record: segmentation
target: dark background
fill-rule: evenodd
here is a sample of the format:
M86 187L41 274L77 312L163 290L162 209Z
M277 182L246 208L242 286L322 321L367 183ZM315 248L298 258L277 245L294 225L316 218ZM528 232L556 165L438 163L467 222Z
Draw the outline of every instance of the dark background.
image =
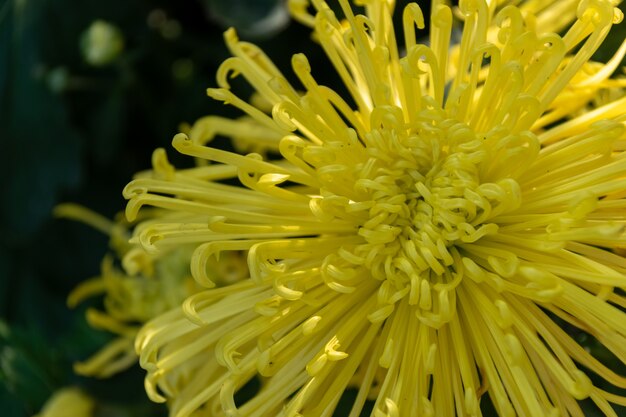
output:
M181 122L189 123L206 114L238 114L229 108L206 97L205 88L215 86L214 75L219 64L228 56L221 33L230 25L237 25L240 37L260 44L282 68L288 68L291 53L310 50L309 30L287 20L255 30L254 23L284 5L278 0L181 1L139 0L0 0L0 415L21 417L35 414L54 390L70 385L80 385L99 400L98 416L156 416L164 413L144 398L141 369L133 369L104 382L78 377L71 372L71 363L87 357L110 338L106 333L91 330L84 319L84 306L72 312L64 304L67 294L78 282L98 274L100 262L107 249L108 238L80 223L52 218L52 207L61 202L78 202L111 218L126 205L120 191L135 172L148 168L153 148L168 147ZM101 66L90 65L84 58L83 34L95 20L103 20L120 29L125 48L112 62ZM168 150L170 157L177 162L175 152Z
M320 83L338 86L320 50L310 40L310 30L288 20L255 28L255 23L284 6L280 0L188 0L179 2L159 0L0 0L0 415L10 417L31 416L55 390L70 385L79 385L98 400L98 417L164 416L164 409L147 401L143 392L143 371L135 368L104 382L80 377L71 373L71 363L87 357L110 338L107 334L90 329L82 314L85 307L70 312L64 303L68 293L78 282L98 274L100 261L107 248L107 238L83 224L51 218L52 207L61 202L78 202L110 218L124 207L121 190L135 172L149 167L151 152L155 147L166 147L172 160L183 164L168 147L181 122L191 122L206 114L238 114L205 96L205 88L214 86L214 75L220 62L229 56L222 39L222 30L234 24L242 38L258 43L289 77L291 54L305 51ZM95 20L104 20L118 28L124 40L124 50L107 65L93 66L85 61L81 37ZM597 57L606 61L624 37L623 25ZM245 96L245 85L239 91Z

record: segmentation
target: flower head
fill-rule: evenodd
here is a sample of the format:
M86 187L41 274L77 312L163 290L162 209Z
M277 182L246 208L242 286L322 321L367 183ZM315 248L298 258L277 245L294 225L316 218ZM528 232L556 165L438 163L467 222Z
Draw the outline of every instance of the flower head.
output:
M479 416L482 395L488 395L499 415L582 415L577 400L589 398L607 415L616 415L609 403L626 404L626 399L599 388L590 378L591 374L626 389L626 379L596 359L562 328L566 324L597 339L622 362L626 362L626 297L626 260L612 251L626 246L625 99L618 94L599 107L592 103L598 92L623 87L626 80L609 78L626 50L624 45L606 66L589 60L621 15L610 1L521 2L463 1L454 10L440 1L432 1L428 43L417 42L417 31L426 27L421 7L412 3L402 10L402 31L392 25L393 1L363 0L364 14L356 14L347 0L338 0L344 18L339 18L324 1L313 0L313 15L305 1L290 2L295 18L314 28L314 34L346 88L345 96L317 83L305 55L293 55L292 67L304 91L295 88L256 46L238 40L233 29L224 34L233 56L222 64L210 96L241 109L246 115L240 121L208 117L174 138L173 146L182 153L211 163L179 172L160 159L155 168L169 167L165 177L135 180L126 186L127 216L133 220L143 205L153 205L171 213L135 230L135 238L149 251L167 250L184 243L196 246L190 265L196 281L210 288L208 262L226 251L246 251L251 278L224 288L206 290L188 299L183 306L146 324L136 341L151 398L170 401L172 415L331 415L346 388L356 389L350 416L358 416L370 399L374 416ZM208 147L214 135L230 136L243 148L257 146L257 152L244 155ZM229 78L243 76L257 92L255 98L247 102L230 91ZM256 377L262 378L258 393L246 402L234 401L237 390ZM459 44L451 44L455 17L463 22ZM262 157L258 150L277 151L281 158ZM198 363L197 372L180 372Z
M102 261L100 275L80 283L68 297L67 304L73 308L86 299L98 295L103 295L104 309L87 308L86 319L92 328L109 331L117 336L88 359L74 364L74 371L80 375L105 378L125 370L138 361L133 342L142 324L180 305L189 296L199 291L200 287L191 279L189 265L193 248L183 245L175 249L155 255L148 254L136 244L129 244L129 230L134 226L121 219L112 221L81 206L67 203L55 207L55 216L81 221L110 236L110 243L113 253L105 256ZM239 253L230 253L222 262L213 264L210 270L213 279L220 285L230 284L243 278L247 273L247 269ZM156 213L146 213L142 218L144 225Z
M68 387L56 391L44 405L40 413L33 417L91 417L94 415L95 401L77 388L73 387Z

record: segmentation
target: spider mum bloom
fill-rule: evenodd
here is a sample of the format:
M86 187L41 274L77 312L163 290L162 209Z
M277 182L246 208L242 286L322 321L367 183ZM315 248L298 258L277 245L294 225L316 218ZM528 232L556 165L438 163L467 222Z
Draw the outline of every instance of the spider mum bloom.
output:
M129 244L129 230L133 226L122 219L112 221L90 210L76 204L66 203L55 207L55 216L81 221L104 233L110 237L109 245L114 252L105 256L102 261L100 275L80 283L68 296L67 305L73 308L86 299L95 296L103 295L103 309L87 308L86 319L91 327L113 333L116 337L88 359L74 364L74 370L78 375L106 378L125 370L137 362L137 355L134 348L134 342L141 325L181 304L189 296L199 291L201 287L191 278L189 264L193 248L184 245L166 252L150 255L135 244ZM212 279L220 285L230 284L242 279L248 272L244 261L238 253L231 253L218 264L214 262L209 269ZM144 226L149 222L149 218L158 214L145 212L142 219Z
M294 55L292 69L305 90L297 90L256 46L238 40L232 29L224 36L233 56L222 64L210 96L240 108L246 115L235 121L212 116L197 122L188 134L177 134L172 145L180 152L211 163L178 172L161 157L154 167L169 172L168 177L134 180L125 189L128 219L133 220L143 205L169 209L170 215L137 229L134 239L154 253L184 244L196 245L190 266L197 282L211 288L207 263L227 251L246 251L251 278L227 287L203 291L142 328L136 342L150 397L157 401L170 401L172 415L285 416L331 416L346 388L356 390L349 416L359 416L368 400L373 400L372 416L479 416L482 395L488 395L500 416L583 416L578 400L589 399L606 415L617 416L610 403L625 405L626 399L599 388L590 377L626 389L626 379L593 357L563 328L566 324L595 338L622 362L626 364L626 259L613 253L626 245L625 99L618 95L597 107L592 102L599 92L624 86L624 79L609 79L625 53L625 44L606 65L589 61L621 14L610 1L523 2L515 7L504 2L462 1L455 10L438 1L432 2L428 45L416 42L416 30L426 27L420 6L411 3L402 12L402 42L392 23L393 1L362 1L364 14L356 14L347 0L337 1L344 18L340 20L323 1L313 1L314 15L303 2L290 2L294 17L314 28L314 34L346 87L346 97L316 82L305 55ZM230 136L240 148L275 150L281 159L264 158L258 151L244 155L208 147L215 135ZM257 92L249 102L230 91L229 77L243 76ZM257 376L261 380L259 392L247 401L234 401L238 390ZM463 22L460 43L450 47L455 16ZM196 364L197 372L181 376L180 368Z

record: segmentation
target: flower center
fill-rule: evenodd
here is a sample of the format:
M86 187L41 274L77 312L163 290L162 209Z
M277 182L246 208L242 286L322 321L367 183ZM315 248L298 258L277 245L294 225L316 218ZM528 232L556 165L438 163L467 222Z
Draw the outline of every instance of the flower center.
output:
M338 253L327 256L324 271L328 285L340 291L350 291L363 275L364 269L374 278L381 281L378 296L380 308L370 316L371 320L383 319L392 311L396 302L406 297L424 323L437 327L448 321L454 313L454 290L463 276L464 247L498 231L498 226L489 220L519 205L519 190L516 182L508 177L489 182L483 179L493 177L492 166L486 163L494 155L489 146L514 141L516 137L498 130L479 137L465 124L447 117L445 111L428 109L421 112L416 122L407 125L392 109L387 109L362 141L365 146L361 154L350 147L339 148L333 165L349 157L361 160L350 166L347 159L343 168L355 186L350 199L339 197L333 193L322 191L322 198L316 202L319 211L355 223L362 242L342 247ZM329 189L342 184L329 184Z

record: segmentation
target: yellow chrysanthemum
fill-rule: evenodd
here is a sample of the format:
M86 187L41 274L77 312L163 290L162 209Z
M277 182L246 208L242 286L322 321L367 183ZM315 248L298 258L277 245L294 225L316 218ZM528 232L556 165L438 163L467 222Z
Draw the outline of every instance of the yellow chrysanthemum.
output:
M74 307L87 298L97 295L103 295L104 312L90 307L86 313L87 322L94 328L110 332L118 336L86 361L74 364L74 371L81 375L105 378L127 369L137 361L134 345L136 335L144 323L174 308L179 308L182 302L201 288L191 278L189 264L193 248L184 245L159 255L149 255L137 245L128 243L131 225L121 219L113 222L83 207L73 204L63 204L55 207L55 216L82 221L110 236L110 245L115 254L105 256L102 262L100 275L78 285L68 297L68 306ZM212 278L221 285L231 284L242 279L248 272L244 261L239 254L232 253L227 258L211 267ZM121 261L123 268L114 265ZM143 218L144 224L150 220ZM150 213L148 218L156 214Z
M75 387L68 387L56 391L47 401L39 414L33 417L90 417L94 416L95 403L93 399Z
M393 1L363 0L364 15L355 14L347 0L338 0L344 19L338 18L322 0L313 0L314 15L305 1L290 2L295 18L314 28L314 34L346 87L346 97L316 82L304 55L293 55L293 69L304 90L292 86L262 51L228 31L225 37L233 56L217 72L218 89L208 89L209 96L240 108L246 115L238 121L212 117L198 121L189 134L178 134L172 143L179 152L212 163L176 172L158 150L154 169L162 175L134 180L124 190L130 221L147 204L170 212L138 227L133 236L148 251L157 253L188 244L196 247L190 264L197 282L210 288L209 262L227 251L247 251L250 279L225 287L203 291L143 327L135 344L147 372L146 389L154 401L169 401L172 416L331 416L346 389L355 388L350 417L359 416L368 400L373 400L372 416L479 416L482 395L488 395L500 416L583 416L578 400L589 399L607 416L616 416L611 403L626 405L626 398L600 389L591 377L625 389L626 378L603 365L562 328L566 324L596 339L621 362L626 363L626 259L613 253L626 245L626 99L620 92L594 107L597 95L626 85L625 79L609 79L626 52L624 44L607 65L589 61L612 27L623 18L612 1L461 1L458 9L433 0L427 45L416 42L417 30L426 27L420 6L411 3L402 12L402 36L392 25ZM241 149L275 150L283 159L271 160L253 152L245 156L206 146L215 135L232 137ZM228 78L243 76L257 92L249 103L230 91ZM260 379L260 390L249 400L234 400L239 389L254 378ZM460 43L450 46L455 17L463 21Z

